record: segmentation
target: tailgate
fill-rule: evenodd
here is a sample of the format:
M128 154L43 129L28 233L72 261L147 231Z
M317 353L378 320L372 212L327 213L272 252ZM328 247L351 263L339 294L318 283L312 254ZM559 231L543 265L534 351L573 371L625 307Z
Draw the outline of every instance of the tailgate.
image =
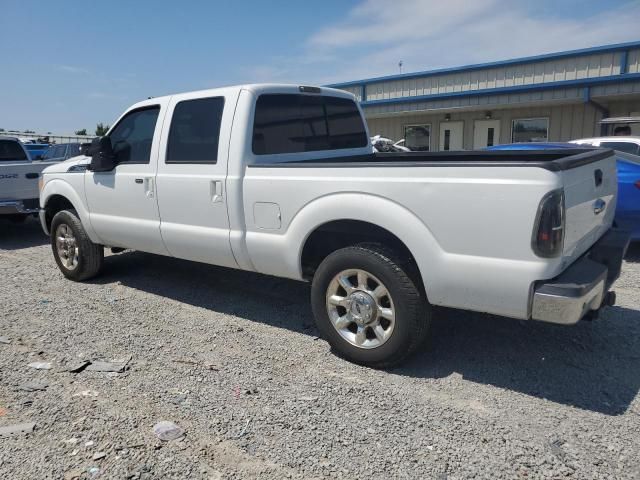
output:
M14 162L0 165L0 200L21 200L38 198L39 194L38 189L38 180L43 169L50 164L42 162L33 163L29 162Z
M610 154L592 163L580 164L572 168L562 171L565 199L565 235L563 255L574 260L588 250L612 225L615 213L617 196L617 187L616 161L613 150Z

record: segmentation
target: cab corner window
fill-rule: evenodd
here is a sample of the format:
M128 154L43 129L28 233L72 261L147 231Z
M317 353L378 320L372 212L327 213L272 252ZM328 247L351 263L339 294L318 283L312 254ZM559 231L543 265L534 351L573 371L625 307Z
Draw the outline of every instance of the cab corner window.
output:
M149 163L153 138L156 124L160 109L159 105L135 110L129 113L117 124L109 135L117 163Z
M181 101L175 107L171 123L167 149L166 163L206 163L213 164L217 163L220 130L224 104L224 97L213 97Z

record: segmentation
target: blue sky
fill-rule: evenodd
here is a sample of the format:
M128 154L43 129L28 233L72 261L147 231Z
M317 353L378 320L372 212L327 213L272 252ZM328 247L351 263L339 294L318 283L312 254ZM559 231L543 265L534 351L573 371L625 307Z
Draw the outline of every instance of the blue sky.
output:
M489 61L627 41L640 40L640 0L540 0L533 2L514 0L411 0L233 1L113 1L100 3L65 1L0 0L0 128L68 133L81 128L94 129L97 122L111 123L129 104L151 96L231 84L270 81L304 84L319 84L396 73L398 60L403 60L406 72Z

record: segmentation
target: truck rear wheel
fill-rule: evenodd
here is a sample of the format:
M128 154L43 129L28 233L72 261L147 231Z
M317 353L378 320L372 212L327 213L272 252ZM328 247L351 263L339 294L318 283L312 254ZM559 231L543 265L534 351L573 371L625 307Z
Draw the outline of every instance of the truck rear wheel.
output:
M326 257L317 270L314 276L311 296L312 306L318 329L337 354L356 363L376 368L386 368L398 365L407 359L424 342L431 319L431 308L421 287L413 263L401 261L392 252L377 244L360 244L338 250Z
M84 281L96 276L102 268L104 257L104 250L102 246L95 244L89 239L75 210L62 210L55 215L51 224L51 243L55 261L65 277L75 281Z

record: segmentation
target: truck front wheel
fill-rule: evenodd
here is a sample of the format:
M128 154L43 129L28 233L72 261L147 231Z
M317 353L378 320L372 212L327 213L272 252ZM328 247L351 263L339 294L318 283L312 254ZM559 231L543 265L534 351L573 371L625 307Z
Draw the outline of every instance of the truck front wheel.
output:
M431 319L431 308L421 287L412 262L399 260L392 252L377 244L360 244L335 251L325 258L314 275L311 296L312 306L318 329L337 354L353 362L376 368L386 368L398 365L408 358L424 341Z
M75 210L62 210L55 215L51 224L51 243L55 261L65 277L75 281L84 281L97 275L102 268L104 257L104 250L102 246L95 244L89 239Z

